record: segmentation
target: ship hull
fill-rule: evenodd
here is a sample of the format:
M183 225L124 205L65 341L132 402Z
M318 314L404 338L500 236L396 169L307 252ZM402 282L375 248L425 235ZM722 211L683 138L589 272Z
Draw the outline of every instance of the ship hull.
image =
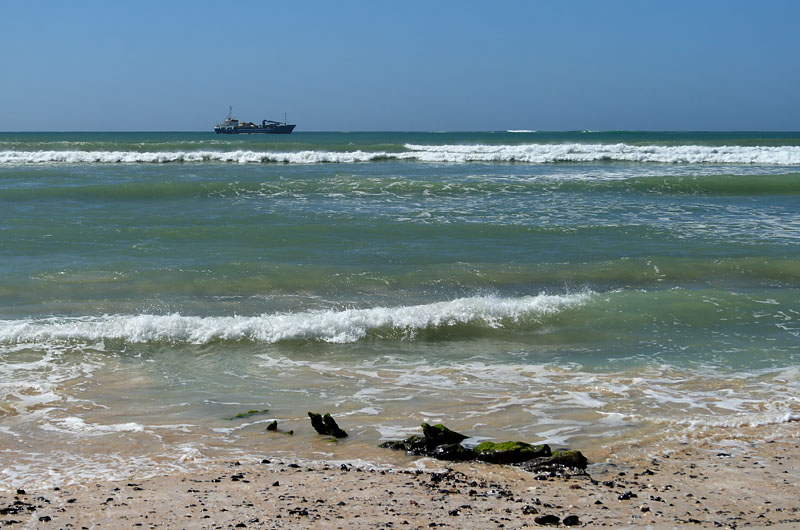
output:
M290 134L297 125L291 124L281 125L267 127L215 127L214 130L216 134Z

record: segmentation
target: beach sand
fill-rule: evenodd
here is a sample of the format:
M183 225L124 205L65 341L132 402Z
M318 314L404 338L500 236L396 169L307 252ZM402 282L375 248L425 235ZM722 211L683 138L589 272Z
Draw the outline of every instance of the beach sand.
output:
M537 519L548 514L561 519L577 516L577 526L740 528L767 527L800 528L798 485L800 481L800 422L791 421L785 424L742 427L694 441L666 441L618 450L606 449L605 462L589 465L588 475L553 477L531 474L516 467L474 463L424 462L428 469L409 467L384 468L253 456L253 461L219 462L198 471L113 482L99 480L36 491L20 488L0 496L0 526L12 528L210 528L342 528L520 528L541 526Z

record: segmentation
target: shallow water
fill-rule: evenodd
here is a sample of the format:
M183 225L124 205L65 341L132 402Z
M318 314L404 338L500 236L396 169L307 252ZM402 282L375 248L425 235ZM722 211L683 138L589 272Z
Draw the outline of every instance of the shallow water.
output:
M754 424L779 423L800 417L798 361L800 354L800 136L792 133L296 133L286 138L219 138L207 133L0 133L0 468L11 484L52 483L110 473L141 473L257 451L306 457L392 459L374 445L416 432L421 421L440 422L479 438L539 440L584 449ZM309 432L307 410L330 411L352 436L335 445ZM263 432L273 418L294 437ZM239 420L224 419L251 408L269 412Z

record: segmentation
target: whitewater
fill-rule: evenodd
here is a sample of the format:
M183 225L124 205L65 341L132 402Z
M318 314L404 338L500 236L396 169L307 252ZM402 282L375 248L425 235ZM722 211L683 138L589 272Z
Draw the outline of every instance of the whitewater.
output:
M432 163L466 163L471 162L549 164L565 162L593 162L610 161L675 164L746 164L791 166L800 165L800 146L711 146L691 145L681 146L606 144L573 144L482 145L425 145L405 144L402 152L356 150L343 152L308 150L289 152L240 150L224 151L199 150L195 151L119 151L85 150L0 151L0 165L41 164L153 164L210 162L248 164L275 163L302 164L371 162L385 160L408 160Z

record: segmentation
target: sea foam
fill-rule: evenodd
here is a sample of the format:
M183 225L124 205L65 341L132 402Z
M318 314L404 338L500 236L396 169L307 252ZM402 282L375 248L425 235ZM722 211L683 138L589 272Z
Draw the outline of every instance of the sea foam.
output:
M487 328L498 328L515 321L533 319L586 303L592 292L564 295L539 295L516 298L472 297L421 305L303 312L254 316L235 316L201 317L176 314L164 315L113 315L0 321L0 344L43 343L54 341L73 341L122 340L133 343L162 342L203 344L216 340L249 341L271 343L287 340L305 340L338 343L356 342L371 332L397 338L414 339L421 330L467 324Z
M375 151L332 151L314 150L279 152L242 150L226 151L92 151L76 150L20 151L16 150L0 151L0 165L47 164L153 164L176 163L229 163L248 164L271 163L306 164L367 162L385 160L408 160L435 163L503 162L542 164L569 162L617 161L647 163L686 164L746 164L800 166L800 146L715 146L685 145L673 146L651 145L565 143L560 144L486 145L427 145L405 144L402 152Z

